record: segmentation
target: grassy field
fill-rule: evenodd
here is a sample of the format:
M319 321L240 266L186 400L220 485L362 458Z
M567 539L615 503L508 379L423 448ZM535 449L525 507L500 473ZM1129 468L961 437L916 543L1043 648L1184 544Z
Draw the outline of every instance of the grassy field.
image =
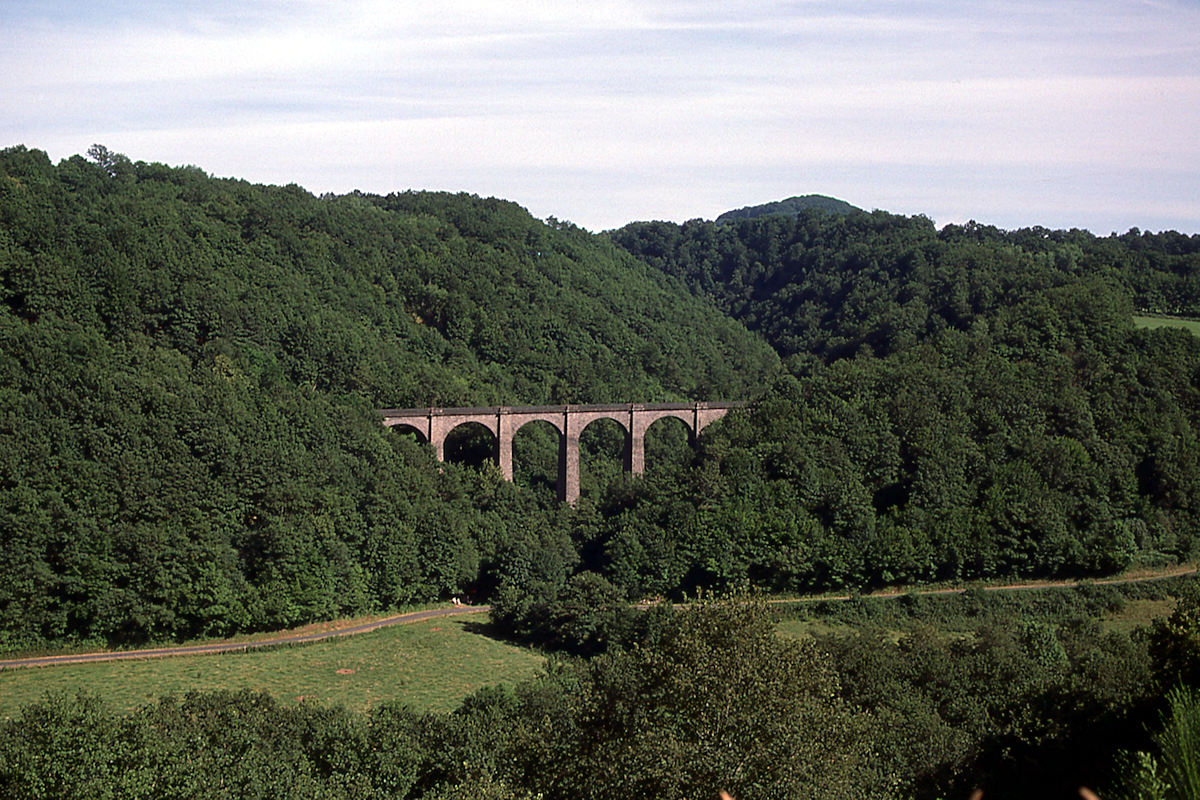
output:
M1131 633L1135 628L1149 626L1156 619L1168 617L1175 608L1175 599L1139 599L1125 602L1120 609L1105 612L1098 620L1104 630ZM832 622L826 618L784 617L777 622L778 630L785 635L798 638L820 637L829 635L840 636L852 635L861 626ZM906 633L906 626L893 621L892 625L885 627L887 636L894 644ZM966 636L969 626L948 625L942 628L944 635L959 638ZM940 602L948 602L947 597Z
M534 676L545 660L537 652L490 638L484 633L482 616L433 619L297 646L284 646L232 653L0 670L0 719L13 717L22 706L42 698L46 692L83 690L98 695L115 708L129 711L162 695L193 690L248 689L265 691L287 703L310 701L362 710L385 701L402 701L419 710L442 711L453 709L466 696L482 686L518 682ZM779 605L779 632L789 636L848 635L865 624L889 631L894 642L917 622L939 628L946 636L970 636L983 615L1018 615L1056 623L1072 615L1092 616L1108 629L1126 632L1171 613L1178 590L1195 577L1181 576L1166 581L1115 587L1049 588L1036 592L1010 592L963 595L860 597L847 602L789 603ZM310 625L303 632L340 628L362 620L344 620ZM278 636L278 632L244 637L250 639Z
M864 627L881 630L894 642L914 627L933 628L948 637L973 637L981 624L1016 618L1058 625L1078 617L1095 619L1104 630L1128 634L1138 627L1149 626L1156 620L1170 615L1175 607L1177 597L1197 580L1193 574L1182 574L1165 580L1119 585L1048 586L1035 591L977 592L973 595L949 594L860 597L846 602L835 601L812 604L797 603L777 605L778 629L785 635L800 638L850 635Z
M545 661L537 652L503 643L480 633L481 619L448 618L393 626L369 633L302 645L233 653L6 670L0 672L0 719L12 717L21 706L40 699L46 692L86 690L103 698L115 708L130 710L166 693L182 694L190 690L249 689L266 691L285 702L313 701L361 710L385 701L403 701L420 710L442 711L452 709L467 695L485 685L518 682L534 675Z
M1194 335L1200 336L1200 320L1171 317L1147 316L1134 316L1134 322L1137 327L1150 329L1166 327L1176 327L1186 329Z

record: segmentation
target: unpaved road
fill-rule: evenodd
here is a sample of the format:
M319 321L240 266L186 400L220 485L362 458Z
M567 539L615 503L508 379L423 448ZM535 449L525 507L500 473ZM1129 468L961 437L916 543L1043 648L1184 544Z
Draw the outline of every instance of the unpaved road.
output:
M255 648L302 643L367 632L391 625L409 623L437 617L484 613L490 610L490 605L458 606L405 613L365 623L313 633L284 633L272 638L232 643L221 642L199 645L124 651L103 651L93 653L0 660L0 669L175 656L242 651ZM1198 568L1194 566L1184 566L1150 574L1131 577L1081 581L1045 581L980 587L985 591L1018 591L1073 587L1085 584L1098 585L1118 585L1161 580L1195 574ZM906 592L888 591L860 596L864 598L899 598L909 593L919 595L938 595L964 593L967 588L933 588ZM852 595L845 594L771 600L767 602L783 604L850 600Z
M335 637L367 632L391 625L409 623L437 617L484 613L491 609L488 605L475 606L458 606L410 612L352 626L305 634L283 634L267 639L238 642L220 642L198 645L123 651L105 651L92 653L0 660L0 669L134 659L242 651L254 648L312 642Z
M1147 574L1128 577L1058 581L1042 581L997 585L986 585L978 587L983 591L989 592L1037 590L1059 588L1071 588L1087 585L1122 585L1156 581L1196 574L1200 570L1197 566L1185 565ZM884 590L876 593L857 595L864 599L880 599L899 598L909 594L921 596L934 595L963 594L970 590L965 587L949 587L908 590ZM849 600L856 595L841 594L773 599L767 602L783 604Z

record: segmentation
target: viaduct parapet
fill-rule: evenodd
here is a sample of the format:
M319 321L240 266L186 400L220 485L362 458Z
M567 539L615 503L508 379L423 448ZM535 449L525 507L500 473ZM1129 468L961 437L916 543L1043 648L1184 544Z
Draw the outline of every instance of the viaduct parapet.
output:
M557 487L560 500L573 504L579 497L579 437L583 430L595 420L608 419L616 421L626 431L625 469L635 475L644 473L646 431L655 421L669 417L680 419L688 426L693 441L707 425L725 416L730 409L744 407L744 402L694 402L634 404L482 407L478 408L426 408L382 409L383 425L390 427L404 426L415 430L433 446L439 462L445 459L445 439L456 428L467 423L478 423L492 432L497 442L496 459L504 478L511 481L513 477L512 450L514 436L526 424L537 421L549 422L560 433L560 442Z

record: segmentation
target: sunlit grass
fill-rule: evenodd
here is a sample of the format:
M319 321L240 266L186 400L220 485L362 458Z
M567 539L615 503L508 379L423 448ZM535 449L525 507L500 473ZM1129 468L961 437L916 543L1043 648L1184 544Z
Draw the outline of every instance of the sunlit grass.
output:
M342 705L359 711L386 701L401 701L421 710L442 711L454 708L464 697L482 686L519 682L535 675L544 660L537 652L485 636L482 615L471 618L437 618L309 644L221 654L92 663L0 671L0 718L12 717L20 707L43 697L46 692L83 690L98 695L115 707L126 711L166 694L182 694L192 690L248 689L265 691L288 703L308 701ZM1106 629L1127 632L1170 614L1175 602L1172 597L1128 598L1097 618ZM827 616L817 611L794 614L781 607L780 633L796 637L849 635L862 626L856 621ZM869 603L903 604L921 603L926 624L935 624L957 601L956 594L864 601ZM886 614L880 621L893 642L903 634L907 624ZM960 619L942 619L945 636L963 636ZM312 631L343 627L361 619L310 625ZM265 638L279 634L257 634L246 639ZM1076 590L1062 587L1048 592Z
M1173 317L1147 316L1133 316L1135 326L1142 328L1151 329L1170 327L1182 328L1189 331L1195 335L1200 336L1200 320Z
M1165 618L1173 612L1176 604L1175 597L1164 599L1138 599L1126 601L1119 611L1111 612L1099 621L1106 630L1127 633L1131 633L1136 628L1150 625L1157 619Z
M248 689L265 691L285 702L313 701L361 710L386 701L402 701L419 710L443 711L454 708L464 697L482 686L521 681L534 675L545 660L536 652L496 640L480 633L482 620L448 618L398 625L363 634L309 644L231 653L16 669L0 671L0 718L13 717L20 707L41 698L47 691L86 691L99 695L114 707L128 711L161 695L197 690Z
M867 628L883 632L883 638L895 643L918 622L928 631L934 631L946 638L973 638L979 620L954 608L961 601L957 595L932 595L919 598L924 610L916 615L903 614L891 603L906 602L901 599L883 599L879 597L864 601L870 603L887 603L886 606L876 606L868 621L858 622L825 615L815 610L806 611L803 607L782 610L775 627L785 636L799 639L850 636ZM1167 618L1175 608L1176 597L1139 597L1139 599L1125 599L1095 618L1104 631L1131 633L1137 628L1151 626L1155 620ZM1009 611L1035 620L1045 614L1032 605L1024 610ZM1045 588L1042 596L1054 593L1073 593L1074 588ZM991 614L1003 613L997 607ZM1061 612L1056 615L1071 615Z

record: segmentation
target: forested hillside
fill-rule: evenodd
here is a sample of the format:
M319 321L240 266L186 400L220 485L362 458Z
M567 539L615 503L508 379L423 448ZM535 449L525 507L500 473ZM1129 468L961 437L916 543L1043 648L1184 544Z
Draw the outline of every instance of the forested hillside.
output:
M878 797L961 797L982 784L990 797L1061 797L1086 783L1113 797L1181 797L1172 736L1199 717L1200 698L1173 685L1200 675L1200 607L1193 581L1002 600L977 589L941 604L914 594L881 607L858 600L818 610L812 634L787 640L764 603L735 599L634 611L630 599L756 588L791 591L986 577L1092 575L1195 558L1200 539L1200 340L1185 330L1135 328L1134 311L1200 315L1200 237L934 226L923 217L812 210L719 223L640 223L598 236L495 199L425 193L315 197L297 187L267 187L129 159L99 147L54 166L41 151L0 150L0 650L141 642L278 627L469 593L491 601L491 631L570 654L519 687L484 689L444 716L383 704L363 714L256 694L189 693L119 716L94 697L53 696L0 723L0 783L6 796L635 797ZM574 508L555 502L555 434L532 425L515 441L516 483L487 463L488 439L459 439L459 461L437 464L429 446L380 425L379 406L647 401L740 398L753 403L709 427L693 449L677 420L650 428L644 477L620 473L621 432L600 423L584 432L584 496ZM1151 627L1110 627L1128 601L1131 619L1157 608Z
M0 154L0 640L7 650L63 641L131 642L281 626L469 592L493 598L514 633L538 631L557 604L752 585L786 591L1015 575L1099 574L1134 564L1169 563L1193 554L1200 503L1200 344L1183 330L1135 330L1133 310L1198 312L1199 238L1166 233L1099 239L1082 232L949 227L940 232L924 217L810 211L724 223L640 223L601 237L553 220L544 224L508 202L429 193L315 197L296 187L266 187L128 159L101 148L53 166L42 152L15 147ZM620 474L620 433L599 423L587 431L583 502L573 509L554 502L555 434L531 425L517 442L517 484L485 465L436 464L428 447L379 425L378 406L669 400L742 398L757 403L709 428L695 450L678 423L652 427L644 479ZM475 463L486 461L487 440L459 448Z
M566 537L560 511L472 469L440 473L426 448L383 430L373 409L384 406L740 398L754 391L778 362L770 348L670 279L573 226L540 223L514 204L462 195L313 196L296 187L266 187L210 178L199 170L135 162L101 148L53 166L42 152L15 147L0 153L0 629L4 645L98 637L129 640L280 625L444 596L467 588L513 537Z
M769 551L745 569L752 579L780 588L1010 574L1084 573L1119 568L1139 560L1172 560L1192 552L1200 507L1200 342L1185 332L1135 330L1134 308L1192 314L1200 310L1200 237L1172 233L1098 238L1084 232L1031 229L1009 233L973 224L936 230L929 220L876 212L841 215L807 211L794 218L774 216L727 223L637 223L610 236L644 261L682 279L770 341L784 357L789 375L765 395L755 414L726 426L707 453L719 508L716 527L738 553Z

